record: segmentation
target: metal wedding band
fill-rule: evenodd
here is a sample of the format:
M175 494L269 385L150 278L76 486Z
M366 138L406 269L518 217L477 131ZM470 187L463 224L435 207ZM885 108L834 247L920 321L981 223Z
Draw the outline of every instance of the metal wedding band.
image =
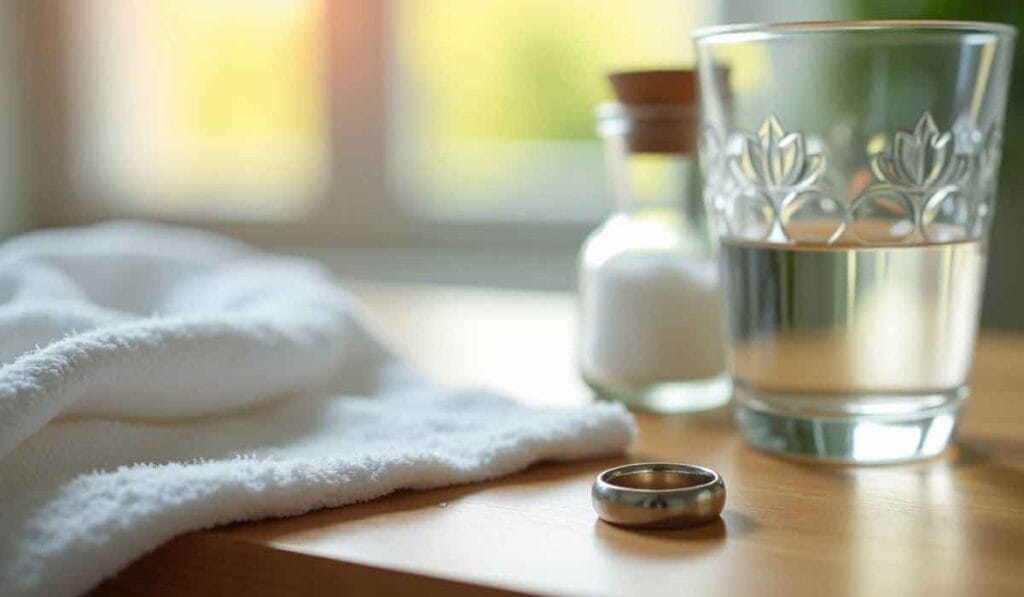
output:
M713 470L695 465L668 463L639 463L616 467L602 472L595 480L592 487L593 505L600 519L616 525L639 528L681 528L712 522L718 518L724 507L726 496L725 484L720 475Z

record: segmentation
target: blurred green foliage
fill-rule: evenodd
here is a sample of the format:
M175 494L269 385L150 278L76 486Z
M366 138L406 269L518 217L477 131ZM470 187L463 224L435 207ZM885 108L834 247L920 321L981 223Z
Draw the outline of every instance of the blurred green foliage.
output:
M1020 29L1024 24L1024 3L1019 0L858 0L860 13L863 18L880 19L938 19L989 21L1012 24ZM1015 49L1010 95L1004 129L1008 131L1019 130L1018 125L1024 122L1024 46L1019 39ZM1019 163L1024 156L1019 149L1024 148L1024 137L1007 134L1004 138L1004 159L1003 166L1004 180L1008 170L1008 161Z

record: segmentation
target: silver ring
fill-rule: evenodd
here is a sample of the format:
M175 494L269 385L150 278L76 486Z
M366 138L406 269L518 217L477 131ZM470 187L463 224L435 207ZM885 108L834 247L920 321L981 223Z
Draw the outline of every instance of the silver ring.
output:
M597 476L592 487L593 505L599 517L607 522L621 526L645 528L678 528L708 523L718 518L724 507L726 496L725 484L720 475L712 469L693 465L672 463L637 463L608 469Z

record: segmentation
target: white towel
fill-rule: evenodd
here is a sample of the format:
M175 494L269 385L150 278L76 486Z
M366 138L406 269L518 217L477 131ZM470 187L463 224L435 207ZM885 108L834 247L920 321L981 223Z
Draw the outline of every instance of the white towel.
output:
M84 592L143 554L182 532L229 522L295 514L372 499L402 488L428 488L488 479L514 472L540 460L594 456L622 450L634 433L632 419L621 408L607 404L569 410L534 410L484 391L447 389L432 383L394 355L367 324L354 303L315 263L258 253L244 245L197 231L121 222L82 229L38 232L5 242L0 253L0 595L68 595Z

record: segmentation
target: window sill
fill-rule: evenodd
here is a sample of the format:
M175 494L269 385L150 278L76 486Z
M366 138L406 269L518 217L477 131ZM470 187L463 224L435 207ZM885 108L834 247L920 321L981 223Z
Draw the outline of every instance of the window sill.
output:
M566 248L521 249L515 250L456 247L424 249L402 248L363 248L308 246L286 246L275 249L287 254L314 258L340 277L380 282L441 284L556 291L574 290L576 283L576 251Z

